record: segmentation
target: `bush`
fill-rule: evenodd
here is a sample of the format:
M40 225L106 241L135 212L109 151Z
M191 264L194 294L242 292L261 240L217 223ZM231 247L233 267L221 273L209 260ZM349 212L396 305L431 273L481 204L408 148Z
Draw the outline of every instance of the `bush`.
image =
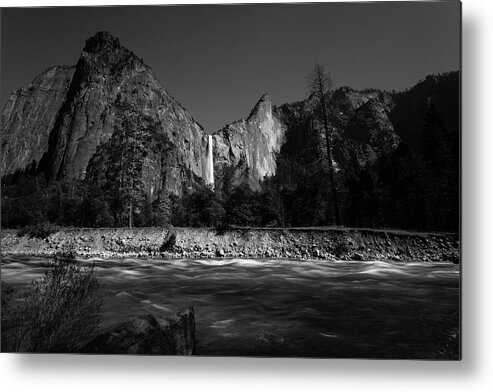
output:
M66 262L73 261L72 256L63 257L59 254L50 265L44 277L32 283L17 307L13 309L10 302L2 311L2 351L15 352L71 352L76 351L77 347L91 336L99 324L101 317L102 298L100 281L94 271L94 267L84 267L76 262Z
M441 347L432 354L432 359L445 360L459 360L461 355L460 336L460 332L458 328L457 328L447 332L448 336L443 340Z

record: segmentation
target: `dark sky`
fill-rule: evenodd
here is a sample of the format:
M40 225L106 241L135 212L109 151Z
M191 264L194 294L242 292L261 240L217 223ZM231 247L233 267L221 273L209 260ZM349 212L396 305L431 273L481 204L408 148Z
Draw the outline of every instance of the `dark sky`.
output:
M1 102L2 108L11 91L30 83L37 74L52 65L75 64L87 38L99 30L107 30L119 38L122 44L132 50L154 70L163 86L188 109L195 119L209 131L217 130L227 123L246 116L262 94L269 91L275 105L300 100L307 96L305 77L316 62L321 63L331 72L335 87L345 85L358 89L370 87L401 90L411 86L428 74L460 69L460 2L447 2L286 4L272 5L249 5L167 6L1 9Z

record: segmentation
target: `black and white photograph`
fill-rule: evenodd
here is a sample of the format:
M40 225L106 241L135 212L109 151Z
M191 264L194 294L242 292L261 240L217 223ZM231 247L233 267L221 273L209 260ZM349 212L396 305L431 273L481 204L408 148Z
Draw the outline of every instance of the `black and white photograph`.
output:
M468 135L461 130L461 3L457 1L156 5L1 8L1 353L101 354L220 357L316 358L457 361L462 360L461 258L461 144Z

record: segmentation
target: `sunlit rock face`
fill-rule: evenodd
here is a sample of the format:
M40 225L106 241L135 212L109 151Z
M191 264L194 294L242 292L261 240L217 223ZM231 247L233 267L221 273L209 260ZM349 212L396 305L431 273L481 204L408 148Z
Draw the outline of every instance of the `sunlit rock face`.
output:
M276 161L285 137L286 126L275 116L270 96L264 93L247 118L229 124L214 135L214 163L217 174L220 178L226 175L231 175L233 183L238 183L244 181L248 182L252 188L257 189L263 180L276 174L277 165Z
M36 77L29 86L13 91L2 112L2 141L0 163L2 176L11 174L28 168L35 170L44 154L48 151L48 142L50 133L54 126L57 114L64 101L72 79L75 67L63 66L56 66L48 69Z
M100 32L87 40L75 69L69 68L49 70L36 79L34 93L26 95L30 88L14 93L4 111L7 120L4 124L4 134L17 136L19 142L12 143L13 136L6 139L5 151L20 152L22 159L12 160L13 153L2 158L2 167L6 167L5 174L24 170L33 159L38 163L39 170L43 170L52 181L57 180L83 179L88 172L99 173L102 181L107 169L107 158L112 152L111 148L116 125L121 120L117 106L118 102L125 102L153 120L157 127L150 140L146 140L147 152L142 167L143 188L153 198L164 187L171 193L181 195L183 187L196 183L202 179L204 150L202 140L205 134L202 128L182 106L162 88L153 71L135 54L121 45L118 39L105 32ZM26 108L37 108L26 117ZM57 78L42 76L51 72L56 74ZM20 103L17 94L25 101ZM19 122L27 123L27 127Z

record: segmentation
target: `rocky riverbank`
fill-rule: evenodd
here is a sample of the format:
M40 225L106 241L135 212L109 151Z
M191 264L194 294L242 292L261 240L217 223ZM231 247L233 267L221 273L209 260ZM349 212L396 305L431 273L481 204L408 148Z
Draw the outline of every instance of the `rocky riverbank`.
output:
M422 233L392 230L332 228L251 229L243 228L220 230L201 228L133 228L75 229L61 229L44 239L32 238L27 235L19 236L16 230L3 230L1 240L1 255L13 254L24 255L49 256L59 252L74 251L82 257L96 257L109 258L113 257L164 258L258 258L342 260L385 260L409 262L446 261L458 263L460 256L458 233Z

